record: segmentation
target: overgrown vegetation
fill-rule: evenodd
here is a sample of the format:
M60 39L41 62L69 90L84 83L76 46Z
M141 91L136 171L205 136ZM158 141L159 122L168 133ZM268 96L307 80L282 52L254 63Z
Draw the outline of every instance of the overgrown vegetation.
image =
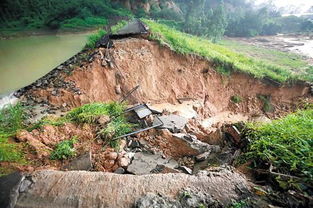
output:
M142 19L150 28L152 32L150 38L159 41L160 44L169 46L173 50L182 54L196 54L206 58L214 63L215 67L224 73L236 71L241 71L252 75L257 78L262 78L266 77L281 82L286 82L300 79L312 81L312 77L307 77L306 74L295 74L289 69L257 60L235 52L219 45L214 44L206 39L180 32L167 26L147 19Z
M61 160L70 158L74 156L75 156L76 152L74 145L77 141L77 136L76 136L69 140L67 140L61 141L58 145L57 143L55 150L51 153L50 158L53 160Z
M26 117L25 110L24 112L24 107L20 104L19 103L15 105L9 105L0 110L0 162L2 161L15 162L22 162L23 160L23 155L20 149L16 144L10 143L9 142L9 137L11 137L15 135L17 131L23 128L24 126L24 121Z
M106 140L113 148L118 144L118 140L111 140L114 138L118 137L127 133L131 132L134 125L128 122L123 114L125 109L125 105L120 103L114 102L109 103L93 103L84 105L80 107L74 109L67 114L66 117L69 121L80 123L96 123L101 116L105 115L110 117L110 121L98 131L98 135L102 138Z
M247 137L250 141L247 152L243 155L246 160L253 161L254 166L261 169L269 169L272 165L272 170L280 174L290 175L291 177L287 180L292 180L292 177L296 176L308 183L312 183L313 175L313 109L306 110L303 110L289 115L284 118L265 124L248 124ZM285 188L294 185L291 181L287 184L285 180ZM279 181L279 177L275 178Z

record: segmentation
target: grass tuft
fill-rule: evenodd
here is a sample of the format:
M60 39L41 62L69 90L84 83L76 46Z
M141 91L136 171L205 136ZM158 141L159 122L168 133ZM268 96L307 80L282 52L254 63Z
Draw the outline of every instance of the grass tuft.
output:
M242 102L242 97L238 95L235 95L230 98L233 103L238 103Z
M69 140L65 140L61 142L58 144L57 145L55 149L51 154L50 159L55 160L61 160L70 158L74 156L75 156L76 152L74 145L77 141L77 137L75 135L73 138Z

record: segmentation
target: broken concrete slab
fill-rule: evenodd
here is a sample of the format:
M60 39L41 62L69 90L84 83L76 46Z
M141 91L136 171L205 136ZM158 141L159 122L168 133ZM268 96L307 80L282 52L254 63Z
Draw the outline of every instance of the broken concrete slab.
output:
M15 205L16 208L26 207L30 208L41 207L65 207L69 208L74 207L103 207L128 208L134 206L136 200L149 193L162 195L174 199L183 190L187 187L197 191L197 193L206 193L215 200L221 203L222 207L227 207L234 201L240 200L245 194L249 193L249 186L244 176L230 168L224 168L211 172L202 172L198 175L176 174L152 174L139 176L133 175L123 175L100 172L72 171L51 171L47 170L34 172L30 176L33 182L31 188L20 194Z
M175 160L171 159L165 159L159 154L154 154L143 152L139 152L135 154L131 164L127 167L127 171L136 175L139 175L150 174L152 170L153 170L159 165L164 165L165 167L173 169L178 166L178 164Z
M158 128L167 129L168 129L172 132L178 132L184 128L188 121L188 119L184 117L177 115L171 114L173 115L169 115L161 116L159 118L163 123L163 125ZM153 125L156 125L158 121L156 119L153 123Z
M65 166L64 165L63 169L70 170L85 170L87 171L92 169L92 157L91 152L88 152L84 154L75 159Z
M188 134L180 133L175 133L177 134L173 134L173 136L180 139L184 141L192 148L196 150L200 153L209 152L209 153L214 152L219 152L220 150L220 146L216 145L210 145L206 143L202 142L199 140L198 140L196 136Z

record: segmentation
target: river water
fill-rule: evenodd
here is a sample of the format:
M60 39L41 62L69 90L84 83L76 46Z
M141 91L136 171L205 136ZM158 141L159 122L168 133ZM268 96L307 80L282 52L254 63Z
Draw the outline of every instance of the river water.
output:
M72 34L31 36L11 39L7 40L0 40L0 99L19 89L32 83L49 72L60 64L80 51L85 45L89 33Z

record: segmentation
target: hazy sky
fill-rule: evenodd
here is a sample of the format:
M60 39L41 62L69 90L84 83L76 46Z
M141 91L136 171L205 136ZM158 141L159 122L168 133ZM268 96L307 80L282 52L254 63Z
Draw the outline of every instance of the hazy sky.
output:
M273 3L279 7L283 6L294 5L296 6L303 5L307 6L309 8L311 6L313 6L313 0L273 0ZM269 0L257 0L255 1L259 3L264 2Z
M313 7L313 0L272 0L273 3L279 8L283 7L287 7L288 9L284 11L286 12L294 10L294 12L301 13L306 12L312 5ZM252 0L250 1L254 2L258 4L258 3L269 2L269 0Z

